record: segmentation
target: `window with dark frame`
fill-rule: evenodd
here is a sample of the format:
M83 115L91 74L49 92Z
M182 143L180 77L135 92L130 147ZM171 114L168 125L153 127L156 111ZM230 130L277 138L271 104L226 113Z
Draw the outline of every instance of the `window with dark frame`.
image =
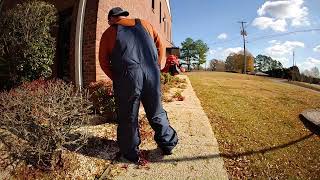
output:
M167 35L169 42L170 40L170 24L168 22L167 29Z
M160 19L160 25L162 21L162 9L161 0L160 3L160 17L159 15Z
M156 9L155 8L155 4L154 0L152 0L152 10Z

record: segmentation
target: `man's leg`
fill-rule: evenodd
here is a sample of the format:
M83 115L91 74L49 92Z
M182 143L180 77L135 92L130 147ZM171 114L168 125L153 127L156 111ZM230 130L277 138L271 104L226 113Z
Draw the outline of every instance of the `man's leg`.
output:
M160 78L154 77L149 79L146 83L145 81L143 94L141 96L141 100L143 104L148 119L151 126L155 132L154 138L158 145L163 151L166 154L170 154L171 150L175 147L178 142L178 137L176 132L169 124L167 114L165 110L163 109L161 100L160 85Z
M118 117L117 140L120 149L120 153L127 159L134 162L137 162L139 158L138 154L139 152L140 138L138 122L138 114L140 102L140 96L141 92L139 87L137 83L140 80L133 80L133 76L134 72L128 73L128 77L125 77L117 88L116 96L117 100L116 100L118 107L117 113Z

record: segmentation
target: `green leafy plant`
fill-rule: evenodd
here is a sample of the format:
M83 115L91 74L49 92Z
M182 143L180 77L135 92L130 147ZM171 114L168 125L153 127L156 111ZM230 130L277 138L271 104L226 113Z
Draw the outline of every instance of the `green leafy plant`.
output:
M21 4L19 4L14 8L3 13L0 19L0 55L1 59L0 64L0 68L5 66L9 73L1 79L8 79L15 84L19 84L24 81L30 81L35 80L41 77L51 77L52 71L50 67L53 63L55 51L55 39L51 36L50 27L55 24L57 17L56 18L57 11L53 5L40 1L28 1Z

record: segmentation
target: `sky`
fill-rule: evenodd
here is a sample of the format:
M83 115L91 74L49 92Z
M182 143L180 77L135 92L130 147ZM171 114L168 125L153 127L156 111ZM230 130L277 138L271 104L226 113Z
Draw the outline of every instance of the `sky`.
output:
M315 66L320 69L320 5L320 0L170 0L172 19L172 31L173 43L177 46L181 47L181 42L189 37L195 40L200 39L207 43L210 49L207 55L207 62L213 58L223 60L232 52L237 52L243 48L243 40L240 34L241 28L239 21L246 21L245 28L247 32L247 38L246 49L255 56L259 54L267 55L281 62L285 68L293 65L293 50L295 54L295 64L299 67L300 71L308 70ZM298 31L307 31L305 32L296 32Z

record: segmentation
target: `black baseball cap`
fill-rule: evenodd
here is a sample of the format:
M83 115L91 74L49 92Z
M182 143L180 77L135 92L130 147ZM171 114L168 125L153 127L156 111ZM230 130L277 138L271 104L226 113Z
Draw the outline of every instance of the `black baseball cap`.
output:
M128 16L129 14L129 12L128 11L124 11L122 8L118 7L115 7L111 9L108 14L108 19L112 16Z

